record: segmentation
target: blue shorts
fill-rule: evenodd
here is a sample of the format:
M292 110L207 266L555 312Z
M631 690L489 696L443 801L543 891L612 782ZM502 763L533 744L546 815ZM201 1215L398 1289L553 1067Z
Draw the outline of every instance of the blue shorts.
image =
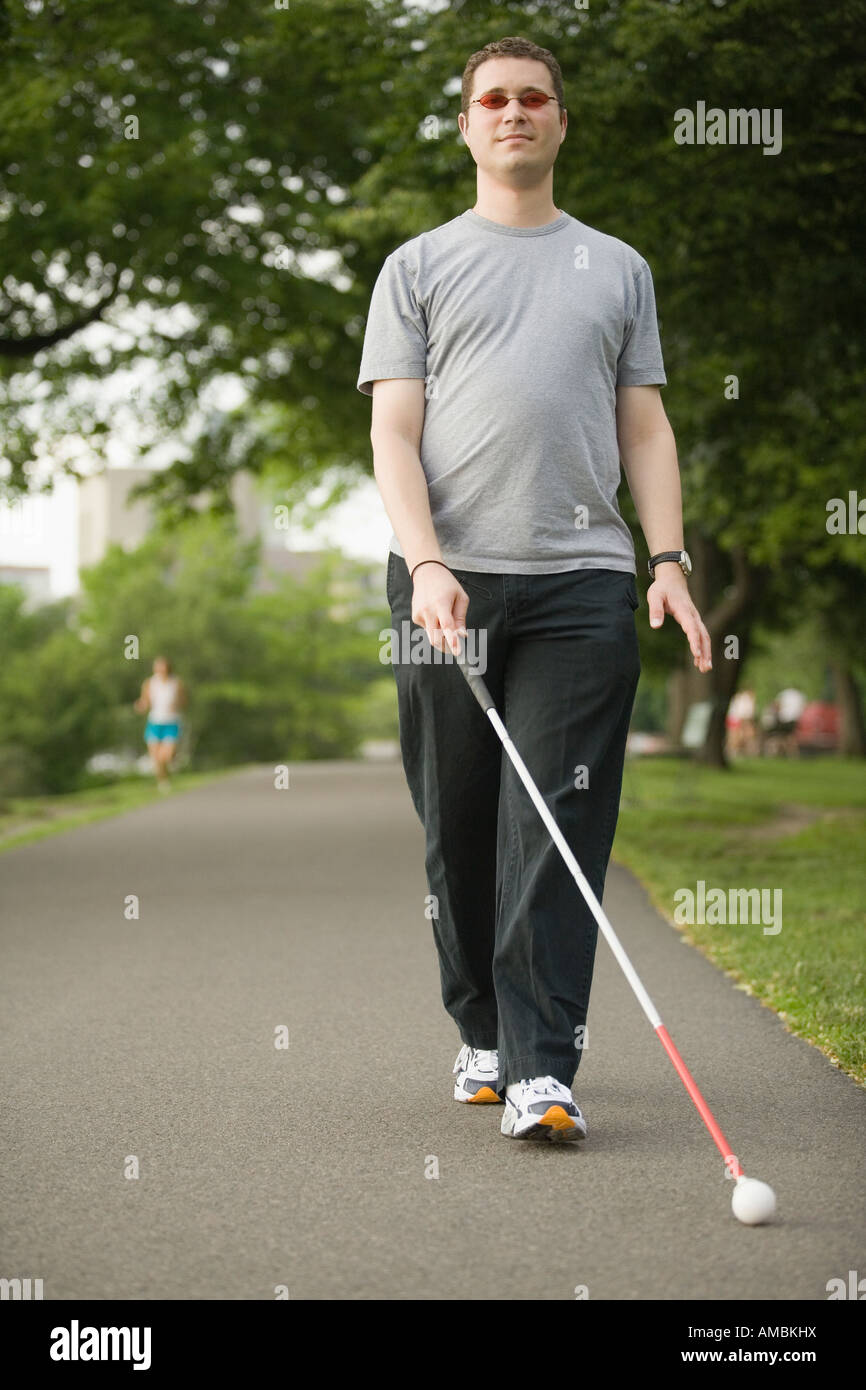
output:
M180 726L178 722L162 723L154 723L148 719L145 730L144 735L145 741L156 740L178 739Z

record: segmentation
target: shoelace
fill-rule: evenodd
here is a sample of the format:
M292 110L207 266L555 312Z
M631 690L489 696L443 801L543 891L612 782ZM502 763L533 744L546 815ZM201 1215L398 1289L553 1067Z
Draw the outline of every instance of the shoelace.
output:
M571 1099L566 1087L551 1076L536 1078L528 1085L529 1092L540 1097L551 1094Z
M483 1071L498 1072L498 1052L495 1050L487 1050L473 1049L469 1059L469 1064L474 1066Z

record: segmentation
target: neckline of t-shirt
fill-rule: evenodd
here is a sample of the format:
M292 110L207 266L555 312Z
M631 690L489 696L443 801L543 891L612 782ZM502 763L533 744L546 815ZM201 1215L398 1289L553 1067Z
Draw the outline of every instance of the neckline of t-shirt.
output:
M563 211L553 222L533 227L515 227L493 221L478 214L472 209L468 209L461 215L470 224L476 226L480 229L506 235L528 237L550 234L561 229L571 220L569 214Z

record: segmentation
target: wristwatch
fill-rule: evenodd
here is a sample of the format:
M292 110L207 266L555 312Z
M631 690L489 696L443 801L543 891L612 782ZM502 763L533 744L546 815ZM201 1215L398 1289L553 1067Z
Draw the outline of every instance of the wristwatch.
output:
M684 549L680 551L668 551L659 553L651 557L648 561L648 568L651 578L654 579L654 569L657 564L666 561L674 561L679 564L685 576L689 576L692 572L692 565L690 557Z

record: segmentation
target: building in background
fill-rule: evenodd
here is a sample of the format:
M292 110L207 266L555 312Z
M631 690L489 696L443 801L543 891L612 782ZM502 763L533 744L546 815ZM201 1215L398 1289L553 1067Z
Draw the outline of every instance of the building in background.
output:
M86 479L79 485L78 506L78 570L100 563L111 544L120 544L124 550L131 551L144 541L153 523L155 508L150 498L130 499L129 494L134 487L151 476L150 470L136 468L108 469ZM231 491L240 536L245 542L258 538L261 543L259 572L253 587L255 592L272 592L285 574L302 579L321 562L323 550L314 548L302 550L287 548L285 534L274 527L274 506L260 496L255 480L249 472L240 472L232 478ZM359 584L357 579L334 580L334 599L351 604L352 597L358 595ZM361 579L360 590L372 595L382 588L380 575L381 565L371 564ZM207 504L207 498L197 502L203 509Z
M57 478L52 492L28 496L11 505L0 500L0 584L18 584L24 590L29 608L81 592L80 572L102 561L112 543L132 552L144 541L154 521L155 505L151 498L130 499L130 490L153 475L149 468L109 468L79 481L67 476ZM379 548L386 555L387 522L372 483L316 525L312 533L296 525L288 533L275 525L274 502L263 499L254 476L244 471L234 477L231 489L240 537L261 542L260 567L254 586L257 592L272 592L283 575L303 578L320 563L324 549L339 550L347 559L345 580L335 576L331 589L336 600L345 604L339 616L348 615L362 596L384 601L384 561L370 558ZM208 499L204 496L196 505L207 507Z
M58 506L58 497L38 492L19 498L13 504L0 499L0 585L17 585L24 591L24 610L31 610L61 597L64 591L57 558L63 547L63 511L67 517L66 534L70 534L68 515L74 494L67 479L62 480L65 485L65 507Z
M152 476L150 470L139 468L106 469L83 479L78 486L78 506L77 529L78 552L77 567L79 571L97 564L104 558L110 545L119 544L126 551L134 550L146 537L151 527L154 508L148 498L130 502L129 493L132 488Z
M110 545L118 544L126 551L133 551L145 540L154 522L156 504L149 498L130 499L130 493L135 487L152 477L152 470L131 467L111 469L92 475L81 482L78 489L78 569L85 569L97 564L103 559ZM247 541L259 535L266 543L265 520L267 509L257 496L253 479L249 474L242 473L235 476L231 489L240 535Z
M20 564L0 564L0 585L17 585L25 591L24 611L28 611L53 601L54 597L51 586L51 566L31 566Z

